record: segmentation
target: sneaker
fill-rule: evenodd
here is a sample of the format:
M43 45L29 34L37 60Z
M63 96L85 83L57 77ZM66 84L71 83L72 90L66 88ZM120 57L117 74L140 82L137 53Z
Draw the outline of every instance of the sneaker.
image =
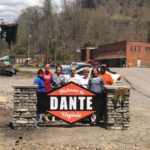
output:
M47 122L50 122L49 118L47 117L49 116L44 116L44 120Z
M55 116L52 116L52 120L50 121L55 121L56 120Z
M42 121L40 121L36 123L40 124L43 124L45 122Z
M44 122L42 121L37 121L37 124L38 126L44 124Z
M96 126L96 124L97 123L93 122L89 125L94 126Z

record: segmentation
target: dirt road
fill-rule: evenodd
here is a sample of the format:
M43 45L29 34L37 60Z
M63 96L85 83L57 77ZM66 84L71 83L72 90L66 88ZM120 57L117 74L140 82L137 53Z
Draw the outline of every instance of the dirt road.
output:
M44 150L48 149L57 150L73 150L71 149L80 150L84 149L92 150L90 149L105 150L150 150L150 96L149 92L150 86L150 81L149 77L150 73L150 69L140 68L135 69L131 68L123 69L113 69L121 74L125 77L127 82L123 81L126 85L130 84L131 88L130 103L131 121L129 130L115 131L117 130L111 131L101 127L93 127L86 125L76 125L72 127L68 125L46 127L42 127L35 129L31 129L13 130L8 127L8 124L10 120L10 111L0 109L0 150L21 150L33 150L31 149L39 150L37 149ZM13 90L12 85L17 83L18 84L33 84L33 78L23 77L14 77L12 78L0 77L0 81L1 85L0 90L0 95L5 97L9 100L10 104L12 100Z

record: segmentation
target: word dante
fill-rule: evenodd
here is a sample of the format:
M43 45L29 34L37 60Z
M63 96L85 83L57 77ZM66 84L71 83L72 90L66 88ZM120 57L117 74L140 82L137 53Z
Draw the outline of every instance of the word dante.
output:
M50 97L50 110L90 110L94 109L92 107L92 97L82 97L84 96L80 97L81 96L75 97L77 96L71 97L67 97L63 96L65 97Z

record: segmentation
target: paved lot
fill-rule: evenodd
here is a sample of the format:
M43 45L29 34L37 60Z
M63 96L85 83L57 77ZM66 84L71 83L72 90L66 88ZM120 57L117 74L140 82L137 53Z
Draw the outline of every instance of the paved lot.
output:
M82 126L69 127L65 126L61 127L45 127L36 129L28 130L27 129L15 131L7 127L7 125L10 119L10 111L0 110L0 149L6 150L19 149L17 150L24 149L22 150L43 149L41 150L50 149L62 150L69 149L67 150L73 149L80 150L84 149L115 150L150 150L150 77L150 68L113 68L113 70L121 74L125 80L123 82L127 85L131 86L130 100L131 122L131 126L129 130L124 131L111 131L100 127ZM14 77L12 78L0 77L0 84L1 82L0 91L0 96L5 96L11 103L13 91L12 85L17 83L18 84L33 84L33 78L25 77ZM17 142L20 135L24 139L18 142Z
M150 68L113 68L113 70L114 70L121 74L130 84L133 88L139 92L140 92L146 96L150 98Z

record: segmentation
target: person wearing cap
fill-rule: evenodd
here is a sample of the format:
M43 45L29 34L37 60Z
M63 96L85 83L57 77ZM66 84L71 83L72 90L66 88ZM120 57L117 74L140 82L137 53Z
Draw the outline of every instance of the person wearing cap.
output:
M112 85L113 84L113 80L111 76L111 74L110 76L107 72L106 73L107 69L106 65L102 65L100 69L100 74L99 75L103 78L104 82L104 85Z

